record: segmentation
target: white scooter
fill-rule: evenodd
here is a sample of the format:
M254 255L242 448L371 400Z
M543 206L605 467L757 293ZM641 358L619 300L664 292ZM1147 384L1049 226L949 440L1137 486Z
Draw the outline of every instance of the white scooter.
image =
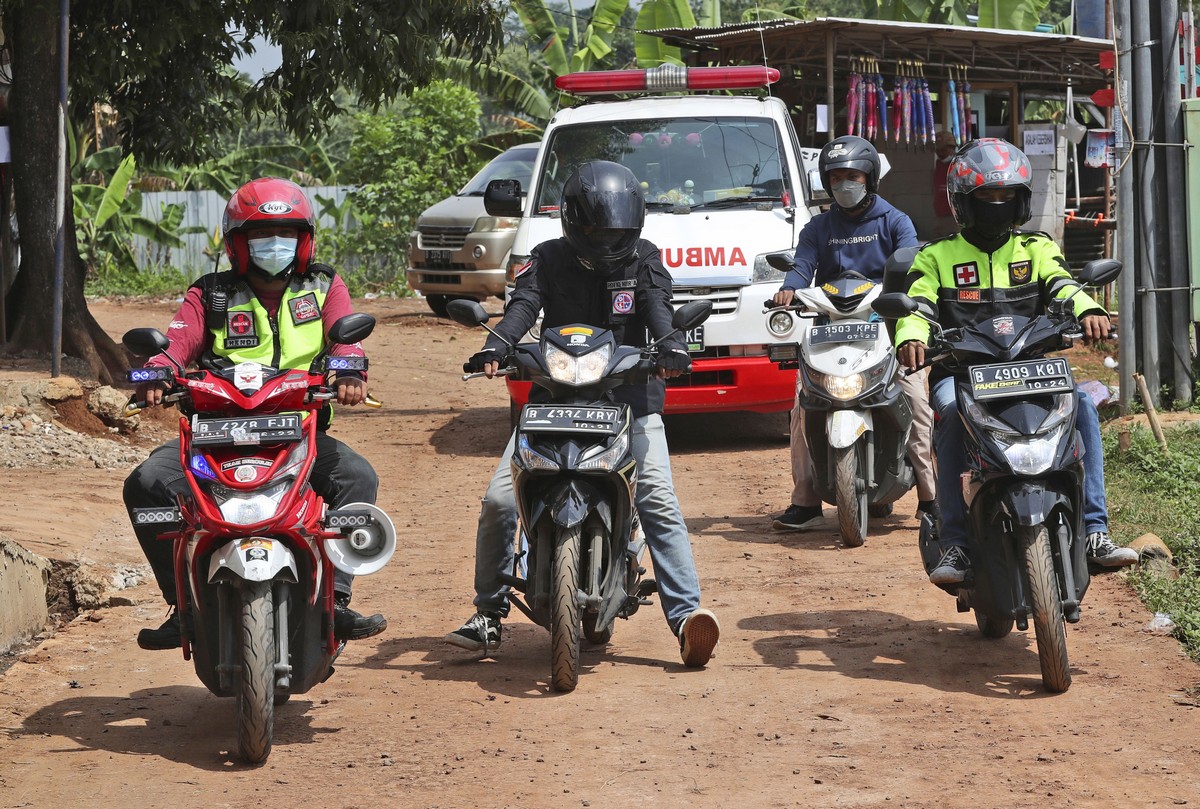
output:
M866 539L868 517L889 514L891 505L915 484L915 475L906 452L912 417L911 405L899 384L899 367L889 330L870 307L884 287L853 271L819 286L796 290L793 303L786 308L799 318L799 343L772 345L768 356L782 368L798 368L801 390L800 405L805 411L805 435L814 470L814 485L821 499L837 507L840 534L844 547L859 547ZM784 271L791 268L790 253L768 255L770 265Z

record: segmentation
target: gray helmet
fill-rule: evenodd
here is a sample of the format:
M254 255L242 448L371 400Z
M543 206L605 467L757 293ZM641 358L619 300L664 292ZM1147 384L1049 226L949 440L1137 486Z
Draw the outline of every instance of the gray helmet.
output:
M1018 227L1028 221L1031 215L1032 169L1029 160L1021 150L1007 141L997 138L983 138L968 142L960 147L949 167L947 178L947 192L955 220L961 227L968 228L975 224L970 195L976 190L991 188L1016 188L1018 203L1013 227Z
M824 188L828 191L832 191L828 175L831 171L837 169L851 169L863 172L867 178L867 195L876 194L881 168L881 162L876 148L867 140L856 136L847 135L836 138L825 145L821 150L818 162L818 170Z

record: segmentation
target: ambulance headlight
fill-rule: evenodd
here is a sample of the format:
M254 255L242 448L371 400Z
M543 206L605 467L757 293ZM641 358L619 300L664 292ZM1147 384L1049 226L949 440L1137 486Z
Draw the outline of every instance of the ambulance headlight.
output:
M766 260L766 254L760 254L755 257L753 266L752 283L762 283L782 281L787 273L776 269L770 266Z
M768 328L773 335L780 337L786 336L793 331L795 324L795 320L790 312L781 310L772 313L768 319Z

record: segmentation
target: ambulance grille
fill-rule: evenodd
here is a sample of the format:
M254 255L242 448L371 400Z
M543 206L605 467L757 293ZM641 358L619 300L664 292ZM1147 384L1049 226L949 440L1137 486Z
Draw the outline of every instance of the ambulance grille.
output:
M726 315L734 315L737 311L742 287L697 287L687 288L675 287L672 304L677 307L694 300L710 300L713 306L711 316Z

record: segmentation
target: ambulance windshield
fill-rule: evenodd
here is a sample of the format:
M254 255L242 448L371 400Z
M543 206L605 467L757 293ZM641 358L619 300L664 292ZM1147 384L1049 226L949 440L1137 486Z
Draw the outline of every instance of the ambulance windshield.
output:
M641 182L649 211L698 207L713 208L755 204L794 204L795 196L788 182L780 131L770 118L721 117L717 118L683 118L610 121L564 126L552 131L537 192L536 215L557 215L562 184L579 163L595 160L609 160L629 167Z

